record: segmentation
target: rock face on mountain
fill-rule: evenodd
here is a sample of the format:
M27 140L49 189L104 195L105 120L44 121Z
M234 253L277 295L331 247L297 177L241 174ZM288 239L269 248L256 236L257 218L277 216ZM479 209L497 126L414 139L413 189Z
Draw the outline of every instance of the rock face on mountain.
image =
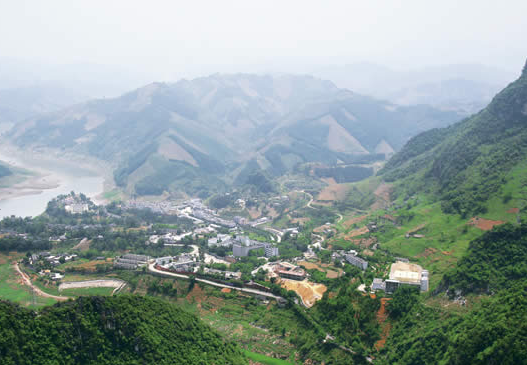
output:
M427 129L448 125L460 118L457 113L440 111L427 106L401 107L337 88L333 83L308 76L262 76L243 74L229 75L214 75L189 81L185 80L172 84L154 83L114 99L97 100L26 120L11 131L8 138L22 148L54 148L92 156L113 163L116 169L114 176L117 184L139 194L155 194L182 188L190 195L201 195L211 190L219 190L232 181L243 183L243 177L260 168L275 176L285 173L301 163L318 162L328 164L351 163L365 156L373 160L397 150L412 136Z
M413 138L389 161L381 172L386 180L391 181L397 180L406 186L407 192L428 190L436 193L442 201L443 211L451 213L455 212L464 215L483 212L486 201L501 189L511 171L527 160L527 73L524 68L521 77L496 95L488 107L473 116L446 128L427 131Z

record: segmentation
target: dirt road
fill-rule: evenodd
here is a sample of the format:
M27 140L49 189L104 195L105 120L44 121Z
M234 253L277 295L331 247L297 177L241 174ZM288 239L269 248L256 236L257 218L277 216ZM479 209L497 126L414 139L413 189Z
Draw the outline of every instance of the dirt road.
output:
M21 277L25 285L26 285L32 288L36 294L42 297L51 298L60 301L65 301L72 298L64 296L57 296L46 293L39 288L32 284L32 283L29 277L25 273L20 270L18 263L14 263L14 267L17 272Z

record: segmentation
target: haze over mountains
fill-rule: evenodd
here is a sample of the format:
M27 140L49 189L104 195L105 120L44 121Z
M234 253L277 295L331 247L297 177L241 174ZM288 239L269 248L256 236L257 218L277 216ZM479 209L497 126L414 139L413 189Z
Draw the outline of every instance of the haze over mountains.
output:
M321 68L313 72L317 76L333 81L338 86L383 99L402 105L426 104L446 110L454 110L464 114L471 114L485 107L494 95L518 77L517 73L478 64L457 64L422 68L404 71L397 71L388 67L370 63L356 63L349 65Z
M116 169L114 176L117 184L142 195L159 194L166 190L186 189L187 194L198 194L206 188L216 190L233 181L241 183L252 170L264 170L274 176L279 176L306 162L317 162L329 165L369 162L389 156L411 137L430 128L446 126L461 118L457 112L439 110L429 106L399 106L336 87L333 83L308 76L285 75L265 76L246 74L216 75L173 83L154 83L113 99L94 100L55 112L37 116L20 123L9 132L8 139L24 149L53 148L92 156L110 162Z

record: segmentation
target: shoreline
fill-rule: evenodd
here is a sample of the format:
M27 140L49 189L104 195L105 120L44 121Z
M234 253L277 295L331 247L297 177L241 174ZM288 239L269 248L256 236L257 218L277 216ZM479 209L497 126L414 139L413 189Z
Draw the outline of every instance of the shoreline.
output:
M9 200L33 195L37 196L50 190L57 189L64 185L68 185L72 180L84 177L89 178L102 178L102 186L94 192L78 191L88 195L98 205L108 203L103 194L114 189L112 170L109 164L89 157L70 154L62 154L57 150L24 151L8 143L0 145L0 160L6 163L14 174L1 179L4 186L0 186L0 202L5 202Z

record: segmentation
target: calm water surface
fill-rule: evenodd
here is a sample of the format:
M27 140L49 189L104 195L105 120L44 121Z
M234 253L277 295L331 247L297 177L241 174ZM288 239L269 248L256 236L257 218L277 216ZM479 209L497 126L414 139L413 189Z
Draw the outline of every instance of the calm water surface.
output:
M43 190L39 193L12 198L0 201L0 218L13 215L25 217L38 215L44 212L49 201L59 195L63 194L67 194L74 190L77 193L82 193L92 198L99 194L103 191L104 178L88 171L77 168L67 168L49 163L51 164L40 164L39 168L44 169L46 174L53 180L59 181L60 185L56 188ZM30 170L35 165L24 162L22 166ZM0 155L5 161L7 160L4 156Z

